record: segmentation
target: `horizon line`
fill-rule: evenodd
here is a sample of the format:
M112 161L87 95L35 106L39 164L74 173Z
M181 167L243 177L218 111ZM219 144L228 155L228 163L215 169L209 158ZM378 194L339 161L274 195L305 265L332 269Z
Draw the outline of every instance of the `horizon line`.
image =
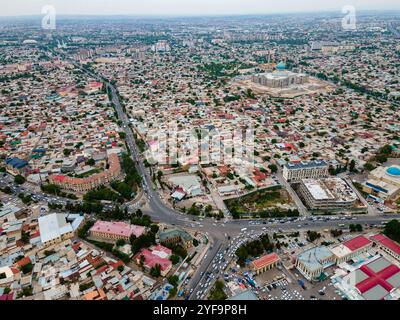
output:
M156 18L169 17L177 18L206 17L229 17L236 16L234 17L247 16L259 16L280 15L303 14L315 14L338 13L342 12L339 10L333 10L327 9L329 10L301 11L268 12L260 13L227 13L213 14L209 13L205 14L158 14L124 14L120 13L110 14L100 14L102 13L92 14L89 13L85 14L73 13L59 14L58 17L124 17L128 18L132 17L136 18L147 17L147 18L152 17ZM0 15L0 18L29 18L42 17L42 14L23 14L19 15ZM365 9L357 10L357 12L398 12L400 13L400 7L395 9L392 8L388 9Z

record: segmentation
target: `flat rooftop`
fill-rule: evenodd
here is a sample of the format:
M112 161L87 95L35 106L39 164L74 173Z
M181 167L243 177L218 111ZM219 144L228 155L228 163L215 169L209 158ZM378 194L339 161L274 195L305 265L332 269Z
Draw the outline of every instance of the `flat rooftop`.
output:
M326 200L347 201L353 201L357 200L357 195L353 190L343 179L339 178L328 178L324 179L303 179L302 181L304 185L310 193L315 200Z
M324 167L328 166L326 162L322 160L310 160L312 161L308 161L290 162L286 163L285 166L288 169L293 170L298 169L315 168Z
M319 200L333 200L335 199L334 195L330 192L322 182L321 180L307 179L303 179L302 181L303 183L314 199Z

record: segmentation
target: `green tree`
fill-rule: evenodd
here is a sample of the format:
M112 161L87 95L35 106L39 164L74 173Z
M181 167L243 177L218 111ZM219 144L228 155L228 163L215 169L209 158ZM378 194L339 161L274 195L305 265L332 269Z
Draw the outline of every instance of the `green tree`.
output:
M156 234L157 234L159 230L159 226L155 224L152 224L150 227L150 229L151 233Z
M227 298L227 296L224 290L225 289L225 285L223 281L219 280L217 280L214 285L213 289L210 292L209 300L226 300Z
M211 205L207 205L205 209L205 213L207 217L208 216L211 214L212 210L212 206Z
M330 231L332 236L334 237L338 237L342 235L343 233L343 231L339 229L333 229Z
M179 278L177 275L173 275L169 277L168 278L168 282L175 287L177 287L178 286Z
M14 182L21 185L25 183L25 181L26 181L24 177L20 175L16 175L14 179Z
M126 241L122 239L119 239L116 241L116 245L117 247L124 246L126 242L124 242Z
M175 264L179 263L180 259L181 258L177 255L173 254L169 257L171 258L169 258L173 265L177 265Z
M271 171L272 173L276 173L278 171L278 167L274 164L270 164L268 167Z
M21 267L21 272L22 270L23 274L28 274L32 271L33 267L33 264L32 263L29 263L25 264L25 265Z
M141 267L143 271L144 268L145 258L142 254L140 257L139 264Z
M356 163L354 159L352 159L349 165L349 171L351 172L355 172L355 169Z
M363 229L361 224L350 224L349 226L350 232L361 232Z
M393 219L386 224L383 232L386 236L393 240L397 242L400 242L400 221L396 219Z
M155 266L150 269L150 275L156 278L160 276L161 274L161 266L158 264L155 265Z
M375 167L372 163L368 162L364 164L364 169L368 171L371 171L375 169Z
M92 158L91 158L86 161L86 165L93 166L95 165L95 160Z
M194 203L193 203L189 210L188 209L188 214L191 215L199 216L200 215L200 211Z
M307 239L309 242L313 242L319 238L321 237L321 233L320 235L319 233L315 231L309 231L311 230L307 231Z
M174 287L170 289L169 294L169 298L171 299L175 297L177 293L177 289L178 288Z
M123 272L124 270L124 265L119 265L117 269L119 272Z
M65 156L69 156L71 154L72 150L67 148L66 147L63 151L63 153Z

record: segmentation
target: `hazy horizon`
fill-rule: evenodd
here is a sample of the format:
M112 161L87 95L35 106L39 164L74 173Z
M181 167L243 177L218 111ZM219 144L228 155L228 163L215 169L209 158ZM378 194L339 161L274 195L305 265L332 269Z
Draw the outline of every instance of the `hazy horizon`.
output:
M124 0L69 0L68 2L61 0L2 0L3 5L0 14L1 17L35 16L42 15L41 11L44 6L49 5L54 6L58 15L65 16L215 16L238 15L259 15L293 13L341 12L343 6L350 5L354 6L356 10L363 11L393 11L400 10L400 1L388 0L354 0L350 1L346 0L338 0L327 4L326 1L318 0L282 0L278 2L270 0L160 0L133 0L128 2Z

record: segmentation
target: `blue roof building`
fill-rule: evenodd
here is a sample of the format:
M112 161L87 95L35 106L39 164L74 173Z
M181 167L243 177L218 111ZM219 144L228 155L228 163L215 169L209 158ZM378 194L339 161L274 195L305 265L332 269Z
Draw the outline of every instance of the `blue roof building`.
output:
M9 169L15 172L21 172L28 164L29 163L25 160L20 159L16 157L12 157L14 158L7 158L5 161L6 164L8 168Z

